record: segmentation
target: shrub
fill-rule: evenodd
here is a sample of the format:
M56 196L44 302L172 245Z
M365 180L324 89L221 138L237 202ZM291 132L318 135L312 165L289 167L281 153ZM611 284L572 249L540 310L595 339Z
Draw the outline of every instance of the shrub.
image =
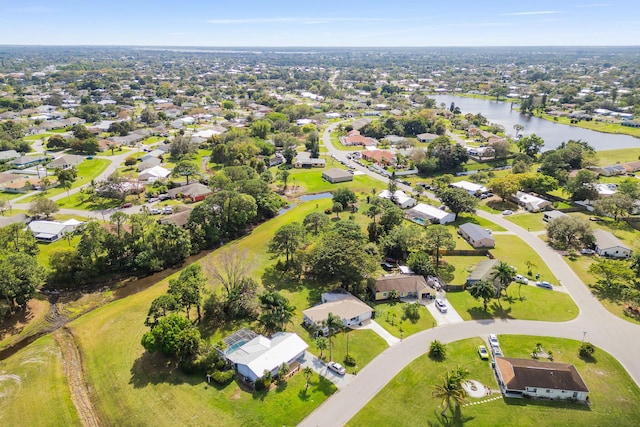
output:
M347 354L344 359L344 361L345 365L350 366L355 366L356 364L356 359L351 354Z
M436 360L441 360L445 358L446 356L446 346L441 342L437 340L435 340L431 342L429 350L429 357Z
M403 310L404 308L404 319L408 319L409 320L413 323L417 323L417 322L420 318L419 308L418 304L415 304L409 303L404 305Z
M592 359L594 354L596 350L594 346L590 343L589 342L585 342L580 345L579 352L580 357L587 359Z
M235 374L233 370L222 371L216 370L210 374L211 379L217 383L221 385L225 385L230 383L233 379Z
M330 208L326 208L324 211L325 214L330 215L333 213L332 209Z

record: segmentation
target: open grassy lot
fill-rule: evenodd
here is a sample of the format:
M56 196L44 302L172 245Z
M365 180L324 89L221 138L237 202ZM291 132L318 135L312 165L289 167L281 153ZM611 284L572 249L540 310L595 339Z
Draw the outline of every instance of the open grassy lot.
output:
M480 360L476 352L476 346L483 343L479 337L448 344L447 358L441 362L432 361L425 355L418 358L403 370L387 385L349 422L348 426L361 426L382 425L406 426L442 425L453 426L471 425L476 426L531 426L535 425L556 426L610 425L623 426L635 426L640 418L640 390L618 362L610 355L598 348L595 361L587 363L578 357L579 341L531 336L499 336L503 352L510 357L526 357L537 343L542 343L544 349L553 351L555 361L573 363L589 388L591 405L519 399L500 399L462 407L459 414L445 418L439 416L442 408L439 400L432 398L433 385L440 382L439 375L460 365L470 371L470 377L496 390L497 385L488 362ZM470 398L471 403L479 400Z
M611 123L603 121L589 121L581 120L576 123L572 123L568 117L560 117L550 116L546 114L541 114L540 117L546 120L566 125L579 127L605 133L619 134L623 134L640 137L640 129L621 125L622 124Z
M343 183L335 184L330 183L322 179L322 169L291 169L287 187L291 187L296 193L316 193L330 191L334 191L343 186L351 189L356 192L363 192L369 194L373 188L378 192L387 187L385 184L366 175L355 175L353 181ZM338 167L338 162L332 167L331 161L327 161L327 168ZM272 172L274 176L278 173L278 168L273 168ZM280 181L277 185L281 185Z
M611 165L618 163L628 162L637 160L640 156L640 148L627 148L625 149L608 150L598 151L597 154L597 161L598 165L603 166Z
M76 166L77 170L77 178L73 183L71 188L77 188L89 183L103 172L109 165L110 161L105 159L95 159L86 160ZM56 187L48 190L44 193L46 197L50 197L65 193L65 189L61 187ZM31 196L21 202L27 203L31 202L35 196Z
M400 329L402 329L402 337L405 338L413 334L432 327L436 322L424 305L418 304L419 309L420 319L414 323L408 319L404 319L404 307L410 303L398 302L391 302L389 303L379 303L374 306L376 322L393 335L399 338L401 337Z
M488 259L486 256L459 256L457 255L453 256L449 255L443 257L443 260L455 267L454 278L449 284L460 285L465 283L467 278L479 262ZM461 237L459 240L465 241ZM468 245L466 249L470 249Z
M46 336L39 339L24 349L4 360L0 365L0 424L7 426L40 426L51 425L77 426L81 425L70 397L70 393L65 381L60 358L60 350L57 344L51 336Z
M546 229L546 222L542 218L543 214L538 212L539 213L533 213L523 211L507 216L504 218L518 225L527 230L532 231L541 231Z
M530 285L521 285L513 282L508 289L508 297L504 297L499 300L493 299L489 302L487 312L483 310L482 299L476 300L467 291L453 292L447 292L447 299L464 320L494 319L496 318L530 320L557 321L565 321L573 319L579 314L579 310L569 295L563 292L556 292Z
M508 263L512 266L516 268L518 273L527 276L528 270L526 263L529 261L533 262L532 273L540 275L540 280L546 280L558 286L556 277L533 249L518 237L514 235L495 235L496 245L491 251L495 258Z

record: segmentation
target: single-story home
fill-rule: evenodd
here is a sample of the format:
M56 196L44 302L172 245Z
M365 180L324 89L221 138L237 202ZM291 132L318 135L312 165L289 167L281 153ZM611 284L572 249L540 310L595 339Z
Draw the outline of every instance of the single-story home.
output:
M458 234L464 238L469 244L475 248L491 247L495 247L495 240L491 232L483 228L476 224L472 223L466 223L461 225L458 229Z
M632 250L611 233L601 229L595 229L593 233L595 240L595 250L598 255L607 257L620 258L628 258L631 254Z
M391 291L396 291L399 298L407 297L426 298L426 294L431 294L429 286L423 276L419 275L408 275L403 274L399 275L393 275L383 276L377 279L370 289L376 301L389 299Z
M419 142L428 143L426 142L431 142L439 137L440 135L435 134L431 133L423 133L421 134L415 135Z
M181 195L184 198L190 199L193 202L204 200L208 196L214 192L207 186L200 183L191 183L191 184L175 188L168 190L167 194L172 198L175 198Z
M523 207L530 212L538 212L546 209L552 206L551 202L536 196L520 191L518 191L514 197L515 201Z
M322 178L331 183L337 183L344 182L353 181L353 174L345 170L337 168L333 168L322 172Z
M224 340L227 345L227 349L223 356L233 365L237 372L251 382L255 382L259 378L263 377L265 371L271 372L272 376L276 376L283 363L290 365L302 358L309 345L295 333L280 332L273 335L271 339L254 333L252 339L245 341L241 338L233 340L233 343L227 341L238 334L238 332ZM246 334L248 339L252 334Z
M396 159L395 155L391 152L386 150L363 150L361 154L362 159L378 164L385 165L391 165L395 163Z
M354 129L349 131L346 136L338 138L341 143L346 146L376 146L378 142L374 139L361 135L359 131Z
M139 158L143 162L144 162L149 159L154 158L158 158L163 155L165 154L165 152L159 149L155 149Z
M20 157L20 154L15 150L6 150L4 151L0 151L0 163L15 159Z
M559 400L570 399L586 403L589 390L574 365L566 363L550 362L536 360L500 357L496 357L495 362L495 369L500 387L504 395L508 397L529 397Z
M480 281L486 281L491 282L493 281L491 277L493 273L493 269L500 261L496 259L486 259L488 260L483 260L478 263L474 270L467 278L465 285L470 286Z
M294 160L293 164L294 168L308 168L317 167L321 168L325 167L326 162L324 158L301 158L299 157Z
M171 171L161 166L155 166L141 172L138 177L139 182L140 181L153 182L159 179L164 179L170 175Z
M18 158L11 161L14 166L18 168L25 168L39 164L46 163L50 158L46 156L36 155L33 156L22 156Z
M548 222L554 219L569 216L563 212L555 210L551 210L553 211L547 211L543 212L543 221Z
M308 326L321 330L326 334L328 329L322 323L327 320L329 313L340 317L344 326L347 327L352 325L356 325L372 317L372 308L356 297L348 293L333 293L329 294L323 294L323 303L310 308L303 311L304 323Z
M28 228L32 231L36 240L44 242L54 242L65 236L65 234L73 232L82 222L74 219L70 219L64 222L50 221L33 221L28 224Z
M466 181L461 181L450 184L451 187L460 188L466 190L469 194L474 195L479 195L488 192L487 187L481 185Z
M189 206L183 205L178 206L173 206L173 213L162 217L158 221L158 223L163 224L173 224L181 228L185 228L188 222L189 217L193 209Z
M400 207L404 209L410 208L416 205L417 201L413 198L409 196L401 190L396 190L393 194L388 190L384 190L378 194L378 197L388 199L393 201Z
M83 156L70 154L67 154L62 156L55 159L47 165L48 168L55 169L69 169L83 162L85 159Z
M420 203L406 212L405 216L409 219L422 224L428 221L428 222L440 224L446 224L455 221L455 214L446 211L427 204Z
M159 166L162 162L163 161L159 158L153 157L145 160L140 163L137 167L137 171L140 172L144 171L153 167Z
M599 197L609 197L616 193L617 189L617 188L616 184L608 183L609 184L601 183L597 183L594 187Z

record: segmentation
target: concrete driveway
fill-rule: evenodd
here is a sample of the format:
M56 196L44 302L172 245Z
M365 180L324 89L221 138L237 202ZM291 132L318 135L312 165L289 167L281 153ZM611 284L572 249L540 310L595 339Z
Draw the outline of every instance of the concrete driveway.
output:
M301 364L302 368L309 367L317 373L330 381L340 389L345 387L355 376L355 375L348 373L342 376L329 369L324 361L307 351L304 355L304 358ZM354 368L347 368L347 372L353 372Z

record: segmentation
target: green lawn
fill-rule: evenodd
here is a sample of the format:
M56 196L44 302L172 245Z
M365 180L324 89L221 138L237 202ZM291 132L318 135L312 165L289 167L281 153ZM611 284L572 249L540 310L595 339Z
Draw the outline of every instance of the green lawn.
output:
M48 335L39 339L24 349L2 361L0 371L0 424L7 426L42 426L49 425L80 426L81 424L70 396L70 391L66 384L60 357L60 349L52 337Z
M598 151L597 154L597 161L598 165L602 166L606 166L618 163L628 162L637 160L640 156L640 148L627 148L625 149L608 150Z
M540 280L546 280L558 286L556 277L533 249L518 237L514 235L495 235L496 245L491 251L495 258L508 263L516 268L518 273L523 275L527 275L528 271L526 264L527 260L532 262L536 265L532 269L533 274L540 274Z
M443 257L443 260L455 267L454 278L449 284L460 285L465 283L467 278L479 262L488 259L486 256L453 256L449 255ZM461 241L467 244L467 250L471 247L461 238L455 240Z
M493 299L489 302L487 312L483 310L482 300L476 300L466 291L447 292L447 299L464 320L492 319L496 318L530 320L559 321L565 321L573 319L579 314L578 308L567 293L550 291L546 289L539 288L533 285L520 285L514 282L508 287L508 297L497 300Z
M518 225L527 230L532 231L540 231L546 229L546 222L542 219L543 213L532 213L523 211L504 217L508 220Z
M352 426L369 426L373 425L414 426L436 425L459 426L465 425L482 426L531 426L535 425L554 426L576 426L595 425L636 426L640 415L640 390L618 362L610 355L599 348L596 353L596 361L587 363L577 356L578 341L552 338L528 336L498 336L503 350L508 357L526 357L537 343L542 343L544 349L553 351L555 361L573 363L589 388L591 405L587 407L577 404L518 399L500 399L462 407L460 414L452 417L449 411L447 419L440 416L441 402L432 397L433 385L441 381L439 376L447 370L455 369L459 365L469 370L471 378L491 387L494 392L498 388L488 362L480 360L476 352L477 345L484 343L479 337L447 344L447 358L441 362L432 361L425 354L414 361L404 369L371 400L347 425ZM478 399L469 398L470 403Z
M387 186L383 183L366 175L355 175L353 181L343 183L335 184L330 183L322 179L322 169L291 169L288 181L288 186L295 190L296 193L303 193L310 194L330 191L335 191L337 188L346 187L356 192L363 192L371 195L371 190L375 188L377 193ZM339 164L332 165L332 160L327 160L327 168L338 167ZM274 168L271 173L277 174L278 169ZM281 185L280 181L277 185Z
M107 168L111 161L104 159L97 159L95 158L90 160L86 160L76 166L77 170L77 179L72 183L72 188L77 188L89 183L103 172ZM50 197L65 193L65 189L61 187L55 187L44 192L45 196ZM31 202L36 197L35 195L23 200L22 202L27 203Z
M49 259L52 253L69 248L77 248L80 238L79 236L74 236L70 243L64 238L52 243L38 243L39 252L37 256L38 262L45 267L49 267Z
M621 125L621 124L612 123L601 121L588 121L582 120L576 123L571 123L571 119L567 117L556 117L545 114L537 115L546 120L566 125L579 127L605 133L619 134L623 134L640 137L640 129Z
M414 323L407 319L403 319L404 315L404 307L409 303L399 302L393 302L389 303L379 303L374 306L375 312L375 321L390 333L398 338L401 336L400 329L402 329L402 336L407 337L423 330L433 327L435 320L429 312L423 305L419 304L420 319Z

